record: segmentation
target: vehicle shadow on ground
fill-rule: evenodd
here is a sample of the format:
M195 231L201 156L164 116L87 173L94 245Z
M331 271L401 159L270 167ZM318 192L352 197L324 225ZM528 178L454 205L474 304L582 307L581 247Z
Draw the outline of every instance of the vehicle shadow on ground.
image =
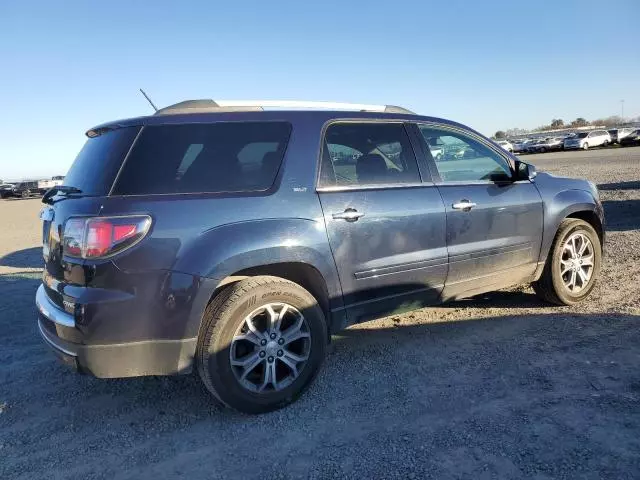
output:
M341 462L351 462L368 477L376 476L364 459L379 458L382 465L389 446L408 438L393 454L399 465L421 466L442 478L457 462L440 463L425 452L441 454L470 445L496 445L501 454L516 461L524 452L533 458L544 448L545 462L560 465L569 453L558 446L594 450L606 448L590 439L616 435L616 475L597 462L584 467L614 477L634 466L635 451L631 451L640 426L633 399L640 393L636 364L640 351L640 316L629 314L582 314L565 310L550 314L499 315L458 321L389 326L389 322L366 323L336 333L325 365L314 385L297 402L282 410L259 416L244 415L216 406L195 375L104 380L76 374L58 362L38 335L33 299L39 280L36 273L0 275L0 289L5 295L0 307L0 385L11 386L0 393L4 439L0 477L29 476L57 464L51 476L87 478L81 464L67 459L77 459L91 444L92 466L104 465L104 476L150 477L155 468L159 479L166 467L186 474L205 458L221 478L254 474L259 470L269 479L280 468L303 468L297 463L324 465L325 454L311 455L318 448ZM536 303L528 293L499 292L471 300L468 305L498 307L501 302ZM265 457L263 448L276 438L281 446ZM576 440L576 430L589 432ZM544 418L544 425L529 421ZM603 416L607 422L590 422Z
M632 199L630 200L607 200L602 202L605 215L605 230L612 231L627 231L640 229L640 199Z
M624 182L616 182L612 183L598 184L597 186L599 190L604 190L608 191L615 190L636 190L636 189L640 190L640 181L626 181Z
M34 247L12 252L0 257L0 267L29 268L40 268L43 266L42 247Z
M97 379L91 376L77 374L58 362L37 333L35 309L32 302L36 289L40 282L38 275L31 272L0 275L0 288L15 301L0 311L0 327L10 327L0 339L0 351L8 352L12 347L30 348L40 361L23 365L24 371L14 373L27 383L37 372L28 370L44 367L47 379L34 387L43 391L37 398L52 395L65 404L68 394L75 398L73 409L76 415L126 419L127 427L133 427L149 416L183 416L187 410L193 419L203 420L213 414L243 416L231 410L219 407L204 388L195 374L178 375L170 377L138 377L123 379ZM506 341L525 350L538 341L550 347L561 337L565 340L584 336L586 331L592 330L595 342L598 328L615 324L623 327L632 325L636 328L640 317L633 315L610 314L605 321L602 314L586 315L571 313L537 314L533 310L531 315L510 315L411 325L396 324L388 328L374 328L372 321L338 332L334 336L332 350L326 372L319 399L314 395L321 405L331 402L335 391L344 392L358 368L346 373L344 378L332 371L331 362L366 362L375 366L375 354L372 359L367 345L375 341L403 351L409 347L408 343L422 342L430 348L438 338L445 342L429 354L429 362L441 365L467 338L476 338L480 333L491 345ZM531 293L521 292L498 291L467 299L451 302L438 306L448 308L535 308L550 307ZM0 384L5 383L8 372L4 370L0 375ZM13 323L8 317L9 310L17 319ZM12 330L20 334L20 338L11 337ZM375 372L369 381L376 382ZM526 339L521 335L526 331Z
M532 292L516 291L494 291L475 296L470 298L451 301L437 306L441 308L461 308L465 307L474 308L548 308L552 305L541 300Z

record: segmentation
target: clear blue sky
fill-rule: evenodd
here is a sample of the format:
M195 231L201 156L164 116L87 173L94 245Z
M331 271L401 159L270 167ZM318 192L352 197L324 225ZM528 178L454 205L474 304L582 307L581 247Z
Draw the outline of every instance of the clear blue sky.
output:
M640 1L557 1L553 2L485 1L318 1L202 2L122 1L94 2L5 0L0 2L0 101L3 111L0 128L0 178L13 179L65 173L84 141L84 130L103 121L150 113L150 108L137 89L143 86L159 106L195 98L246 99L298 99L400 104L420 113L458 120L488 135L507 127L536 127L558 117L568 121L580 116L591 119L620 113L620 100L625 99L625 116L640 116Z

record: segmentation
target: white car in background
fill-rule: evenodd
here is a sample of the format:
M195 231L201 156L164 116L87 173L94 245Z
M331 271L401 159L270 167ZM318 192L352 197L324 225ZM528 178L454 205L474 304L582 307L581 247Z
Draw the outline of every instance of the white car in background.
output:
M38 191L43 193L52 188L56 186L62 185L64 181L65 176L55 176L50 179L40 180L38 182Z
M445 152L444 144L439 138L433 137L435 138L427 138L426 140L429 147L430 152L432 156L435 161L439 161L443 159Z
M574 136L564 140L564 149L582 149L586 150L591 147L602 146L608 146L611 142L611 135L605 130L594 130L590 132L579 132Z
M503 140L497 140L496 143L505 150L509 152L513 152L514 151L514 147L509 141Z
M529 139L523 139L515 141L512 145L513 151L515 153L524 153L526 152L528 147L531 142Z

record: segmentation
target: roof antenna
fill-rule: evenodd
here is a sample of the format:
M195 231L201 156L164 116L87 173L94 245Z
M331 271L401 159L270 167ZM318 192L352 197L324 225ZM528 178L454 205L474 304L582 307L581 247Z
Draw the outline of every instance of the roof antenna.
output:
M149 97L141 87L139 90L154 109L157 113L158 109Z

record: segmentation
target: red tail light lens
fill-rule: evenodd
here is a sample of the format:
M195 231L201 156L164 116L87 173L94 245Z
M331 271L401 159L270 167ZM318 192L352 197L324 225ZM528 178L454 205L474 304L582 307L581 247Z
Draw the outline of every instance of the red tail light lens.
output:
M150 216L127 216L125 217L106 217L72 218L66 222L63 237L63 254L67 256L90 259L102 258L113 255L129 248L142 240L149 230L152 222Z

